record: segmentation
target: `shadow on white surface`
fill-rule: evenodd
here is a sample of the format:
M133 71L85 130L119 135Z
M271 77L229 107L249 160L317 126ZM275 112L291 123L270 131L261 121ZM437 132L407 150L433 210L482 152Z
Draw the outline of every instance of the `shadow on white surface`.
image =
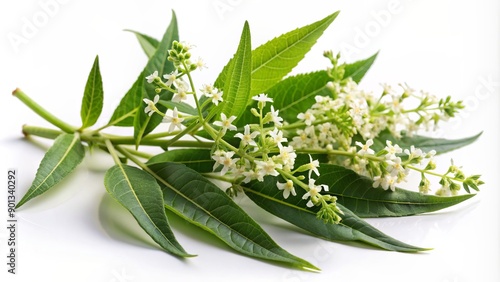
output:
M140 227L132 216L118 203L109 195L106 192L102 197L98 209L99 221L103 230L113 239L129 244L149 249L160 249L146 234Z

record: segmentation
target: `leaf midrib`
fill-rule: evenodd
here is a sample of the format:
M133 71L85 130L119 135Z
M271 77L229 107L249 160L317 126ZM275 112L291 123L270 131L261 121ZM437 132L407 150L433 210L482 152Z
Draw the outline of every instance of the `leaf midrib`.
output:
M325 86L322 87L314 91L309 93L309 94L301 96L298 100L295 100L291 103L281 108L281 112L285 112L286 110L291 108L293 107L300 102L304 100L305 100L311 96L316 94L322 91L327 87Z
M422 205L420 206L430 205L443 204L442 202L434 203L411 202L401 201L394 201L383 199L380 200L376 199L375 200L363 198L364 194L358 197L351 195L345 194L345 191L349 189L347 187L341 192L337 193L331 192L332 194L348 198L370 202L376 202L385 203L407 205ZM342 178L351 176L349 174L345 174L334 183L333 182L332 186L339 182ZM325 177L328 175L333 175L336 173L334 172L329 173L327 171L325 174L324 172ZM348 185L352 185L357 181L361 181L361 179L356 179L356 180L348 184ZM467 198L468 195L461 195L466 198ZM457 201L452 201L455 202L460 202L460 200L455 200ZM397 188L395 189L402 190L401 188ZM377 188L372 188L375 189ZM448 203L450 202L445 202Z
M167 182L162 178L157 175L157 174L153 172L153 175L158 179L165 185L171 189L177 192L178 195L181 195L184 199L193 204L201 210L205 212L205 213L209 215L222 225L226 227L227 229L231 230L241 237L242 238L244 238L265 250L268 250L265 247L251 239L245 236L239 232L229 227L228 225L221 221L211 213L204 208L199 205L188 197L183 193L182 193ZM269 250L272 253L280 257L289 260L291 259L284 257L281 255L271 250ZM210 231L218 237L213 230L205 226L206 228L210 229ZM273 241L269 236L265 236L270 240ZM183 218L187 218L187 217L181 214ZM196 221L198 226L203 226L198 223ZM190 219L190 221L191 221L195 222L195 221ZM172 207L173 211L174 210L176 209ZM192 180L188 182L188 183L192 181Z
M64 153L62 157L57 163L47 176L42 180L42 182L33 189L32 192L23 197L28 199L34 193L46 182L49 177L51 177L54 172L67 157L70 153L73 147L77 142L79 138L80 137L76 134L75 133L70 145Z
M95 99L94 95L96 92L95 86L96 84L96 79L98 76L98 71L99 69L98 60L94 69L94 66L91 71L91 74L93 74L92 79L91 91L90 98L86 101L90 100L89 105L86 112L85 119L82 123L83 126L88 126L88 124L87 123L90 118L92 111L92 107ZM84 97L89 97L86 95L84 95Z
M277 199L261 193L251 189L247 187L242 187L245 192L248 192L253 193L266 199L269 200L288 206L297 210L306 212L310 214L315 215L315 213L309 210L302 208L298 207L298 206L281 201ZM352 230L353 233L358 232L375 240L384 244L396 247L396 248L409 249L409 248L396 245L392 244L392 243L381 240L376 237L374 237L358 229L358 230L354 229L350 226L346 225L340 221L340 222L336 224ZM364 242L373 244L370 242L364 241Z
M253 70L252 69L252 74L260 69L276 58L274 57L278 57L283 53L292 48L297 44L300 42L307 41L303 38L308 38L311 34L315 32L326 24L327 25L329 25L331 22L330 18L333 16L331 14L326 21L322 24L321 24L316 28L313 29L313 30L303 37L302 36L302 40L295 41L295 42L288 46L288 47L277 53L269 59L260 64L258 67ZM274 40L273 38L271 41Z
M163 233L154 222L149 215L145 210L144 207L138 198L128 177L122 165L118 164L118 166L123 175L128 186L130 187L129 192L131 192L142 210L154 227L169 244L173 247L179 252L182 253L186 253L181 250L178 249ZM118 185L114 185L115 188Z

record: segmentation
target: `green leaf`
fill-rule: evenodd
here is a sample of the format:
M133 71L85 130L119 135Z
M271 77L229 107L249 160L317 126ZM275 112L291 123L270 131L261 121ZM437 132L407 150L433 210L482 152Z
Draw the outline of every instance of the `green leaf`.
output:
M197 116L198 115L198 111L195 108L188 104L183 102L176 102L160 100L158 103L159 104L164 106L169 109L173 110L176 106L178 110L178 111L182 113L185 113L190 115Z
M143 34L139 32L131 30L124 30L126 31L134 33L138 40L143 50L149 59L153 56L157 49L160 44L160 42L156 39L152 37L145 34Z
M47 191L58 183L74 170L78 164L80 164L84 157L85 151L78 134L60 134L55 140L51 148L47 151L40 164L32 184L26 193L17 205L17 207L21 207L25 203L33 198L38 196Z
M89 75L87 81L85 88L81 106L81 111L82 129L89 127L95 124L101 113L103 105L103 88L101 75L99 67L99 60L97 55L96 57Z
M227 74L224 85L224 90L223 95L224 103L222 111L227 117L234 116L239 117L244 111L250 99L251 79L252 58L251 55L251 36L248 22L245 22L238 48L230 65Z
M104 181L106 189L110 195L114 198L132 214L139 224L148 235L165 250L170 253L179 256L184 257L193 256L186 253L182 247L177 241L169 225L167 217L164 208L163 197L162 192L154 177L148 173L137 168L130 166L120 164L114 166L107 171L105 175Z
M170 23L156 51L149 61L145 68L144 72L147 76L157 70L160 77L175 70L173 63L168 60L168 50L171 48L173 41L179 41L177 20L174 12L172 10L172 18ZM140 143L141 139L157 127L162 122L163 116L156 114L150 116L143 111L147 105L141 102L135 115L134 126L134 136L136 140L136 147ZM156 86L151 83L144 83L144 87L143 98L151 99L152 101L157 94L155 90ZM171 100L172 96L171 92L164 91L159 94L161 100ZM158 103L157 105L158 110L162 112L166 112L166 107Z
M252 51L252 62L251 85L250 97L265 92L285 76L303 59L306 53L310 50L317 40L336 17L339 12L335 12L321 20L298 29L291 31L271 40ZM227 79L228 71L233 60L233 58L224 68L214 84L217 88L226 90L224 83Z
M390 217L405 216L431 212L446 208L462 202L474 196L474 194L470 194L448 197L442 197L430 195L424 195L420 193L397 188L394 192L389 190L377 189L372 187L373 181L366 177L360 176L353 171L340 166L325 164L321 164L319 169L320 175L317 181L329 184L329 193L338 197L337 202L349 209L358 216L363 217Z
M300 268L315 270L318 269L306 261L292 255L280 247L270 238L268 234L219 188L195 171L181 164L171 163L158 163L148 166L162 179L161 184L166 208L177 214L193 224L202 228L220 239L232 248L241 253L254 257L285 263Z
M134 126L134 119L139 118L137 122L138 127L145 127L143 128L138 128L137 131L149 132L161 122L161 117L154 114L153 123L144 124L147 118L143 111L146 106L143 102L143 98L148 98L153 100L155 95L154 88L152 84L145 83L145 77L157 70L159 74L170 73L173 69L173 65L166 60L168 50L171 46L173 40L178 40L178 31L176 17L173 11L171 22L164 34L161 42L158 47L158 51L150 58L145 68L140 74L129 91L123 97L108 123L115 126ZM172 94L165 92L160 95L163 100L170 100ZM157 109L166 110L165 106L160 105Z
M155 156L149 159L148 163L146 164L150 165L168 162L173 162L183 164L199 173L208 173L213 171L213 167L215 162L211 157L211 150L207 149L175 149L177 150L166 151Z
M369 58L345 65L344 74L344 78L350 77L357 83L359 83L371 66L375 60L378 54L378 52L370 57L369 57Z
M118 106L115 110L108 124L116 126L132 126L134 122L134 118L142 100L144 89L145 77L144 70L136 80L130 90L127 91L127 92L120 102Z
M381 232L357 216L348 209L339 204L338 207L343 211L342 220L339 224L326 223L322 220L316 217L317 207L310 208L306 208L306 201L301 199L305 191L297 188L297 195L284 199L281 191L276 188L277 181L285 182L281 178L266 176L263 182L255 181L248 184L244 188L246 195L259 206L265 210L321 238L334 241L360 241L386 250L406 252L414 252L426 250L426 249L413 246L397 240ZM323 183L318 180L318 184Z
M428 151L435 150L439 154L441 154L455 150L470 144L477 140L481 136L482 132L470 137L458 139L454 139L434 138L416 135L411 137L405 136L399 139L393 136L390 132L386 130L380 133L378 137L374 139L374 144L372 147L374 150L378 151L386 147L386 140L390 140L393 144L397 144L404 149L408 148L409 149L412 145L420 149L425 152L430 152ZM360 140L359 135L356 140Z
M302 112L304 112L312 106L316 102L314 98L318 95L323 96L328 96L332 93L327 89L326 85L330 79L326 71L312 72L314 73L301 74L289 77L281 81L267 91L268 96L274 99L273 104L274 108L279 110L279 115L287 122L292 123L298 120L297 115ZM254 122L256 121L250 111L246 111L245 120Z

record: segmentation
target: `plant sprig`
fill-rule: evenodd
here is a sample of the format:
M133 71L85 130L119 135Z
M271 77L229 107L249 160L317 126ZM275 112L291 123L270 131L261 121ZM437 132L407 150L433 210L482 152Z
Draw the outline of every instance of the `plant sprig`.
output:
M49 190L75 169L84 158L86 149L96 148L110 154L116 164L103 176L107 191L132 214L146 233L166 251L179 257L190 257L175 237L164 209L168 209L193 224L214 235L242 254L287 264L301 269L317 271L317 267L279 247L265 231L231 199L240 193L247 196L262 208L322 238L335 241L360 241L388 250L407 252L416 252L428 250L401 242L379 231L360 217L403 216L434 211L454 205L470 198L475 194L459 194L460 186L469 193L471 188L478 191L483 182L479 175L466 175L462 168L453 163L443 174L435 169L434 155L463 147L476 140L480 134L459 140L436 139L418 135L421 131L432 129L455 115L463 106L462 101L454 101L449 97L439 99L425 92L417 92L405 84L399 84L400 92L385 84L377 97L358 85L378 55L352 63L343 63L341 55L327 50L323 55L332 63L330 68L310 73L287 76L305 55L337 16L338 12L311 24L284 34L252 50L250 26L246 21L235 53L213 83L199 83L193 79L192 73L206 67L202 58L193 60L193 45L180 41L175 13L161 41L134 31L148 58L148 63L105 125L93 129L103 109L103 82L96 57L86 83L80 112L82 124L74 127L50 113L18 88L12 93L22 102L58 129L45 128L28 125L23 127L24 134L54 139L54 144L45 155L32 185L19 203L18 207ZM419 192L400 189L397 185L406 180L410 170L420 174ZM116 135L107 131L117 126L132 128L131 135ZM436 196L427 194L434 185L427 179L436 176L440 185ZM165 151L156 155L140 150L145 146L159 147ZM209 180L221 180L227 184L224 191ZM409 99L417 101L416 106L404 106ZM189 95L194 99L194 105L187 103Z

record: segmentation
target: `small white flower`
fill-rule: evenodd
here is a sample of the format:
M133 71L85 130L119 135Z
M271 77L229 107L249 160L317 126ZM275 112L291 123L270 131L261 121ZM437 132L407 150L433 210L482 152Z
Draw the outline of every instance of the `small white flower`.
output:
M195 64L198 70L199 68L200 72L202 69L207 68L206 65L201 57L198 57L198 58L195 63Z
M169 74L166 74L162 76L167 80L165 83L167 86L171 86L177 79L178 74L179 75L177 70L175 70Z
M213 153L211 157L215 162L212 170L214 171L218 168L221 163L221 159L225 154L226 152L222 150L218 149Z
M187 41L181 41L180 43L184 48L187 51L191 50L194 46L195 48L195 45Z
M243 181L243 183L247 183L251 181L251 180L258 179L260 176L258 172L254 170L249 170L244 172L243 173L243 174L245 177ZM263 178L262 178L258 180L261 181L263 181Z
M275 127L272 131L268 132L269 135L272 139L275 144L277 144L281 145L281 143L289 141L288 140L288 139L283 137L283 131L279 130L276 128Z
M408 155L410 159L418 158L422 156L423 154L422 150L421 149L417 149L412 145L411 144L410 150L406 149L405 148L404 153Z
M160 95L155 95L155 96L152 102L151 100L146 98L142 100L147 104L147 107L144 109L145 113L149 115L150 116L155 112L156 106L155 106L158 102L160 97L158 96Z
M230 169L234 169L239 158L232 158L235 153L232 151L228 152L217 150L212 157L216 162L216 165L213 167L216 168L220 165L224 165L220 173L222 175L226 174Z
M299 113L297 116L297 118L304 121L306 125L310 126L316 119L316 118L313 113L309 108L305 113Z
M372 186L374 187L372 188L376 188L380 186L381 186L381 184L384 179L383 177L379 176L374 176L373 179L374 181Z
M324 185L315 185L315 180L313 179L309 179L309 185L308 183L309 191L303 195L302 199L307 200L305 199L309 199L309 200L305 206L310 207L314 206L314 202L317 202L318 199L322 190L323 189L328 190L328 186Z
M271 102L272 104L273 100L273 99L268 97L267 94L258 94L260 95L253 96L252 99L257 101L263 104L264 107L266 104L266 102Z
M187 93L189 89L189 87L187 83L181 80L176 80L174 81L176 88L176 94L172 97L172 101L175 102L181 102L187 99Z
M249 145L253 146L257 146L257 144L254 139L256 136L260 134L260 132L256 131L255 131L251 133L250 130L250 124L249 126L248 124L244 126L244 133L239 133L235 134L235 137L240 138L243 146Z
M318 177L320 174L318 170L318 169L320 165L318 160L313 160L311 155L309 155L310 161L307 165L308 166L309 174L309 179L311 179L312 172L314 172Z
M402 153L402 149L397 144L393 145L392 146L392 142L388 140L386 140L386 145L385 149L388 153L386 154L386 158L389 159L394 159L398 156L395 155L398 154Z
M425 157L427 158L431 158L435 156L437 152L434 150L432 150L428 152Z
M356 141L355 144L361 148L358 152L359 155L362 156L368 155L372 155L374 154L374 150L369 147L373 145L373 143L374 143L372 139L368 139L365 144L360 143L362 142Z
M291 146L279 146L280 152L279 156L282 161L284 166L289 168L292 169L294 165L295 161L295 160L297 156L293 147Z
M401 158L400 157L396 157L396 158L391 160L387 160L386 163L388 164L387 171L392 175L398 177L400 177L400 179L404 179L408 173L408 170L403 167Z
M150 83L154 82L155 79L158 78L158 71L154 71L153 73L146 77L148 83Z
M386 94L393 94L394 92L391 86L391 85L384 83L382 85L383 89L383 93Z
M260 161L256 160L255 162L256 166L255 170L257 171L259 175L257 179L260 181L263 181L263 176L267 175L278 176L279 174L276 169L281 169L283 165L275 163L272 159L269 159L265 161Z
M232 123L236 118L236 116L232 116L228 118L226 116L224 113L221 113L221 119L220 121L216 121L215 120L214 125L219 126L221 127L223 132L225 133L228 129L231 130L237 130L237 128L234 124L233 126Z
M170 125L168 131L168 132L172 132L175 128L176 126L180 131L182 128L182 123L184 120L184 118L179 117L177 108L175 107L172 112L173 112L171 118L170 116L166 116L163 118L163 122L170 123Z
M223 101L222 95L224 94L218 90L219 89L213 87L213 86L209 84L207 85L203 85L205 86L201 90L206 97L211 98L213 104L218 105L218 103Z
M279 110L275 110L273 105L271 105L271 109L270 114L271 114L272 120L276 127L277 126L282 126L283 118L282 119L279 115Z
M437 190L435 194L438 196L444 196L448 197L452 195L452 193L449 184L446 184L441 187L441 188Z
M205 95L210 94L212 94L215 90L216 92L216 88L211 84L202 84L203 88L199 90Z
M397 176L390 175L386 175L383 180L381 185L384 190L386 190L389 188L393 191L395 191L395 186L397 182Z
M415 91L415 90L409 87L408 84L404 83L406 84L399 84L399 85L403 90L404 91L403 95L407 96L411 96L414 95Z
M279 190L283 190L283 196L286 200L288 198L291 193L294 196L296 196L296 192L294 188L293 182L292 180L288 180L284 183L277 182L277 186Z

